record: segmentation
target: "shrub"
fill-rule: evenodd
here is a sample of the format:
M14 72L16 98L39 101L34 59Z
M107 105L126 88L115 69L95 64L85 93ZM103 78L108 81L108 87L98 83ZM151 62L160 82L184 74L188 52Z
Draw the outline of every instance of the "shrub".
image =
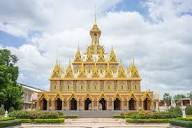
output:
M15 111L14 110L14 107L10 107L8 111L11 112Z
M64 117L64 114L56 112L50 111L51 112L47 111L43 112L44 111L14 111L10 113L9 116L11 117L15 117L19 119L34 119L38 118L43 119L52 119L62 117Z
M187 106L186 109L186 114L188 115L192 115L192 106Z
M18 120L22 123L32 123L33 121L33 119L16 119Z
M180 126L188 128L191 128L192 126L192 121L188 121L180 120L175 120L171 121L172 126L173 125Z
M5 110L3 106L1 106L0 109L0 115L4 115L5 114Z
M127 117L126 122L131 123L168 123L172 120L168 119L134 119L128 118Z
M129 116L128 118L137 119L165 119L174 118L178 117L178 115L174 113L168 112L138 112L140 113L135 113Z
M13 120L16 118L12 117L0 117L0 121L2 121Z
M6 127L11 126L20 125L22 123L18 120L9 120L5 121L0 121L0 127Z
M60 118L56 119L35 119L31 122L36 123L64 123L64 118Z
M181 116L182 114L182 112L179 106L175 106L177 107L172 107L167 111L173 113L176 115Z

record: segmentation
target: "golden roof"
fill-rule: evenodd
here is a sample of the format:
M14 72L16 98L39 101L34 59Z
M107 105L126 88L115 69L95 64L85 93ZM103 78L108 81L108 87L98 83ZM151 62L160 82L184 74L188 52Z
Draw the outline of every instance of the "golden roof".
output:
M57 61L52 72L51 78L60 78L62 73L62 69L60 65L60 63L59 65Z
M113 48L112 49L110 53L109 62L117 62L117 58Z
M121 64L120 65L118 69L118 78L126 78L126 74L124 66Z
M129 66L128 71L128 73L130 78L140 78L139 72L137 68L134 63L134 62Z
M81 55L79 47L78 48L75 55L74 62L82 62Z
M71 64L69 64L66 70L65 78L73 78L74 77L72 68Z

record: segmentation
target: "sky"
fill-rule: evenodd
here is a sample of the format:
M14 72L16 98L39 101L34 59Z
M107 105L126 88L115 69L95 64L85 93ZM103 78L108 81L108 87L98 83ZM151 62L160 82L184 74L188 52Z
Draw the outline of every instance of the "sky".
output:
M0 48L5 48L10 49L12 53L18 57L19 75L18 82L43 89L49 90L49 79L53 67L57 58L64 67L68 64L69 60L73 60L78 44L82 52L85 52L86 47L90 44L90 37L89 32L94 22L94 14L96 9L97 23L102 32L101 39L101 43L105 48L108 53L113 46L119 59L125 67L128 67L133 58L142 78L142 90L151 90L161 95L167 92L173 95L179 93L185 94L192 90L192 4L192 0L98 0L29 0L0 0Z

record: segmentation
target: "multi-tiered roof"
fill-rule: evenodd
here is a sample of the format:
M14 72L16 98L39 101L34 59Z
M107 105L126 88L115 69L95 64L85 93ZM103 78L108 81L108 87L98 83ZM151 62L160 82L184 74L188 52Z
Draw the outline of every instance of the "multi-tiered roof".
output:
M100 45L99 39L101 35L101 32L96 23L95 23L90 31L91 41L91 45L88 46L85 53L83 54L78 47L72 63L70 63L64 71L61 65L57 62L52 72L51 78L49 79L54 80L65 80L73 79L71 80L86 79L99 79L97 80L106 79L120 79L118 78L125 79L140 79L140 76L138 70L133 61L127 69L120 63L113 48L111 49L110 53L106 53L104 47ZM105 68L101 68L102 65Z

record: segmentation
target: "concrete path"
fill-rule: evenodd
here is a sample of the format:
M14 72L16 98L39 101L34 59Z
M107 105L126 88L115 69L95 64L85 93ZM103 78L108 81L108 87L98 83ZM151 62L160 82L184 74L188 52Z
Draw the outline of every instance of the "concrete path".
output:
M22 128L62 128L60 127L65 128L170 128L170 127L168 123L160 124L156 123L150 124L138 124L126 123L124 119L120 119L106 118L80 118L78 119L67 119L66 118L65 123L61 124L30 124L24 123L19 127Z

